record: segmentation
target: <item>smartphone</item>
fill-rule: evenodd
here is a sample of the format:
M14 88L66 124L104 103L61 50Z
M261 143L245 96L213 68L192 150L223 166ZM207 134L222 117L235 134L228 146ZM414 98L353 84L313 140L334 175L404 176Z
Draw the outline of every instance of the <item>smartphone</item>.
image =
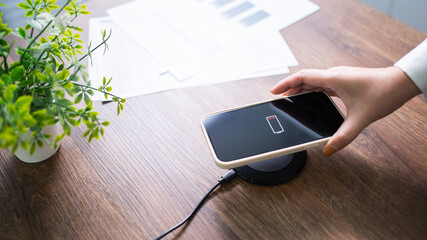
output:
M272 100L260 102L206 114L201 121L202 129L214 159L217 166L229 169L305 150L326 142L338 129L344 121L344 116L329 96L322 92L309 92Z

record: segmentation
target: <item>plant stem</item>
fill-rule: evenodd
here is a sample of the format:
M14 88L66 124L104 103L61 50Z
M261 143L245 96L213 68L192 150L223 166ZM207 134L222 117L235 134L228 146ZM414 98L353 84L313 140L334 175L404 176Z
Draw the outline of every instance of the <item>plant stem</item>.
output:
M36 62L37 64L40 61L43 55L46 51L48 49L44 49L42 53L40 55ZM71 23L72 22L78 17L76 15L64 29L67 29ZM53 42L63 33L61 33L57 35L50 41ZM37 66L35 65L34 65L32 70L35 70L33 69Z
M40 7L34 15L33 20L35 21L37 18L37 16L39 12ZM34 27L31 28L30 38L34 37L33 36L34 31Z
M27 47L24 51L20 58L20 65L22 65L25 55L30 47L34 44L34 43L46 30L54 20L50 20L47 25L40 31L38 35L31 40ZM72 0L68 0L66 4L64 4L60 10L59 10L57 14L53 15L55 16L55 19L63 10L71 1Z
M61 104L54 102L52 103L55 104L57 106L64 108L64 109L77 115L81 118L90 118L90 116L86 113L85 112L81 114L79 113L75 110ZM96 124L99 125L101 124L100 121L104 120L102 119L97 119Z
M122 100L124 99L108 92L102 91L100 91L96 88L82 84L77 83L73 82L72 83L72 84L77 85L81 87L88 88L96 91L99 92L106 94L113 97L117 97L118 99Z
M14 46L16 41L14 40L10 43L9 50L6 56L3 56L4 62L4 67L7 74L9 71L9 67L7 61L8 58L10 54L10 49L13 49L13 45Z
M110 32L107 38L106 38L98 45L94 48L89 51L88 53L81 57L78 61L80 62L101 46L104 45L111 36L112 31L110 29ZM67 69L69 69L73 67L74 65L75 64L71 64Z
M7 62L7 57L4 57L3 55L4 63L4 67L7 74L9 71L8 65Z

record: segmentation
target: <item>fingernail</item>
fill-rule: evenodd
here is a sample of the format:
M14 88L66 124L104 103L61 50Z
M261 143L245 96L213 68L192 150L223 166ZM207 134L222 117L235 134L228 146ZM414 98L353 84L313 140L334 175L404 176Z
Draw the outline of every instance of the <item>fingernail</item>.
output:
M337 151L336 148L331 145L327 145L329 146L326 146L323 152L326 157L328 157L332 155Z

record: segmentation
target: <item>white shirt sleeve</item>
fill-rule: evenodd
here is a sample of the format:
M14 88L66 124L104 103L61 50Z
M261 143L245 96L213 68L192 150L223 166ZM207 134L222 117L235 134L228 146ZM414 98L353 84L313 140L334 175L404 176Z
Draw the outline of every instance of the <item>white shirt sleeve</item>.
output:
M407 74L422 92L427 97L427 38L419 45L398 61L394 65L398 67Z

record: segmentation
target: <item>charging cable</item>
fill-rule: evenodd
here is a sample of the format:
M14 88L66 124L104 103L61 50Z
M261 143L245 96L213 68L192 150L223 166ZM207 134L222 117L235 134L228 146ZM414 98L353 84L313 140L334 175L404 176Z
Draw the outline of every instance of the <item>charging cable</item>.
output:
M212 192L221 185L226 183L236 176L236 174L234 170L229 170L226 174L221 177L218 181L205 195L196 206L192 211L186 218L176 225L156 238L156 240L160 240L161 239L171 232L178 228L188 221L197 211L202 205L203 203Z

